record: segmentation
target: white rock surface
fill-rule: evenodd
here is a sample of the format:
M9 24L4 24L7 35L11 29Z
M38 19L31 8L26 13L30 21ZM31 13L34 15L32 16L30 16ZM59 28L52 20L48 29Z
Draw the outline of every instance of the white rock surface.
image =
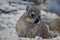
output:
M16 32L14 28L10 28L6 29L0 32L0 39L3 40L18 40L18 35L17 37Z
M8 13L20 10L26 9L26 6L28 5L23 5L19 4L21 5L17 4L15 4L11 3L11 4L8 2L12 0L0 0L0 11L4 13ZM11 1L15 1L18 2L16 1L20 2L22 0L13 0Z
M0 27L8 28L12 28L10 27L14 28L16 25L16 23L19 18L24 12L25 11L18 11L17 13L5 14L1 14L0 19Z
M5 4L0 6L0 11L2 11L4 13L8 13L12 12L17 11L18 8L11 6L6 4L5 6Z

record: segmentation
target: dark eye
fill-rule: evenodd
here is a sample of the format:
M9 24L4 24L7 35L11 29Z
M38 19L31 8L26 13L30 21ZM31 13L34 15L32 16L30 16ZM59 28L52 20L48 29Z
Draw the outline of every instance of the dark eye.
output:
M35 14L31 14L31 18L35 17Z
M35 14L31 14L31 16L35 16Z

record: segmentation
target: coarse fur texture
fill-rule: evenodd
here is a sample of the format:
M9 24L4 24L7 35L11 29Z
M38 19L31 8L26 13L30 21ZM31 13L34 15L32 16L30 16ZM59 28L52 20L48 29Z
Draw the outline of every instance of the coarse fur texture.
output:
M48 29L45 24L41 19L40 15L38 14L40 14L40 10L37 9L33 6L27 6L26 11L21 17L18 21L16 25L16 31L18 36L21 37L25 37L34 38L35 36L39 36L45 39L48 39L49 37ZM39 24L39 22L40 22L40 23Z

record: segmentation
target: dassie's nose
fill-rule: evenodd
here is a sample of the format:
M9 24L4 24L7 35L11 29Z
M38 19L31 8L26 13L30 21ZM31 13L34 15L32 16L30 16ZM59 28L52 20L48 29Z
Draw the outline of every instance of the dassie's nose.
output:
M38 16L35 21L34 23L38 23L40 19L40 16Z

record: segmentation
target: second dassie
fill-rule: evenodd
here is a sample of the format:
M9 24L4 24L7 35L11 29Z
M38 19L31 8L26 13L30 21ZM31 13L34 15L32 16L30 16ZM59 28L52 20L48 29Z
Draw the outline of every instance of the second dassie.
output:
M33 6L27 6L26 11L21 17L18 21L16 25L16 31L18 36L21 37L25 37L34 38L35 36L39 36L46 39L49 38L48 28L47 27L43 21L41 21L41 18L39 14L40 14L40 10L39 10Z

